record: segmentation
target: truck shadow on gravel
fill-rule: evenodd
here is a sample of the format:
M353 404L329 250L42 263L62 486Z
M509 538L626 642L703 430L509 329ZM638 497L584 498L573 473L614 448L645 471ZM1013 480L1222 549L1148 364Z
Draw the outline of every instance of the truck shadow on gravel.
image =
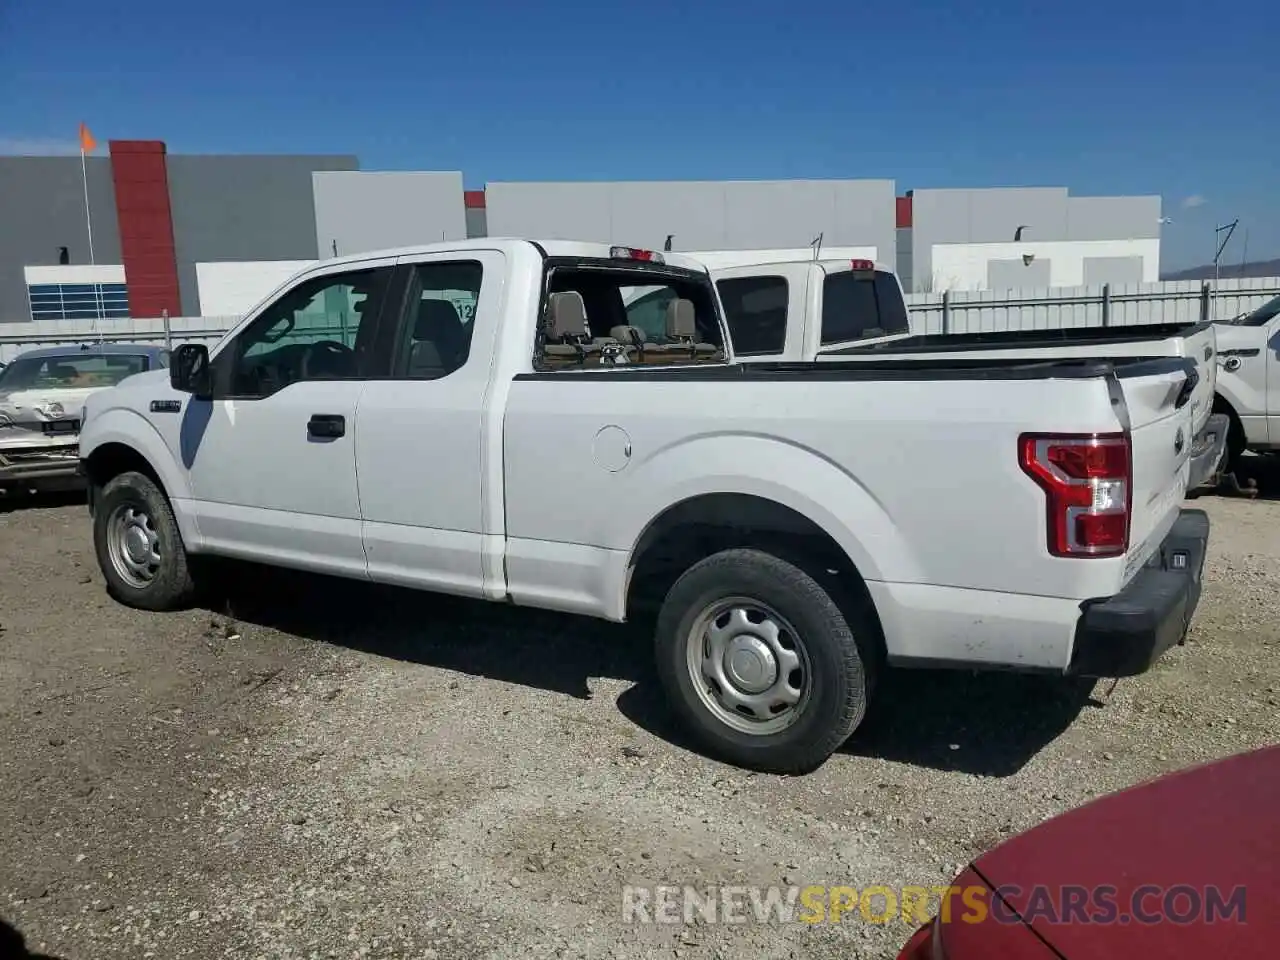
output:
M7 960L62 960L54 955L31 952L28 948L25 938L18 930L6 921L0 918L0 958Z
M213 579L220 589L205 600L211 614L382 657L553 692L579 699L590 699L589 679L603 677L633 683L618 699L618 710L637 727L679 748L700 754L673 718L658 683L651 656L652 622L620 625L543 611L512 607L219 560ZM847 755L883 758L925 767L999 777L1014 774L1069 726L1089 703L1093 684L1014 674L923 670L890 670L882 677L874 703L863 725L840 751Z
M558 693L579 699L591 699L588 678L607 677L649 684L651 667L647 657L649 634L646 626L615 624L556 613L219 560L210 578L219 588L203 602L212 615L227 617L242 625L256 625L370 654Z
M842 747L844 753L890 760L933 769L994 777L1012 776L1045 747L1066 731L1086 707L1103 707L1093 695L1097 681L1001 672L902 669L885 671L863 726Z
M19 512L24 510L47 509L74 506L84 506L87 501L85 492L81 490L65 490L33 493L19 492L0 492L0 515Z

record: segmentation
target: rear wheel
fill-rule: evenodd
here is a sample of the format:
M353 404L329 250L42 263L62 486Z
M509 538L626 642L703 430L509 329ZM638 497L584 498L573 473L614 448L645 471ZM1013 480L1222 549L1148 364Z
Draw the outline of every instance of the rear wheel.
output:
M164 493L152 479L140 472L125 472L109 480L95 498L93 523L95 552L110 595L127 606L156 611L173 610L185 606L193 596L194 586L184 545L171 507Z
M843 611L822 586L799 566L756 549L730 549L704 559L687 570L670 589L658 618L656 644L659 675L676 712L704 748L716 757L739 766L776 773L804 773L821 765L849 736L864 716L868 697L868 671L858 640Z

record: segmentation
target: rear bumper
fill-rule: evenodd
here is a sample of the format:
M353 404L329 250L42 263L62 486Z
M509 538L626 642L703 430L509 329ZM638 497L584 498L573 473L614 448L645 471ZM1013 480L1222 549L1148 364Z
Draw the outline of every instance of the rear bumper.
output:
M1084 602L1076 630L1068 673L1088 677L1124 677L1144 673L1168 648L1183 641L1199 600L1210 525L1208 516L1203 510L1183 509L1159 549L1123 590L1113 597Z
M1213 414L1208 419L1203 429L1193 439L1188 490L1193 490L1207 483L1220 469L1225 456L1227 436L1230 424L1229 417L1225 414Z

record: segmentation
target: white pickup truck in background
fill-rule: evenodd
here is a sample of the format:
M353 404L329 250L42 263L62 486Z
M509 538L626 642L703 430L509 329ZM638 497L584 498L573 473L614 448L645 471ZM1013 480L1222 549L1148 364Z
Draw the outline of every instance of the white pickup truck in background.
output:
M1230 424L1227 443L1228 470L1239 467L1240 458L1246 449L1262 453L1280 452L1280 295L1253 310L1227 321L1215 324L1219 365L1215 411L1228 417Z
M1203 323L1023 330L954 334L913 334L900 284L892 272L869 261L844 259L743 265L711 271L722 301L736 358L749 362L804 361L836 362L897 359L972 361L1020 359L1024 361L1087 358L1179 357L1193 361L1198 377L1191 399L1193 424L1190 487L1200 487L1216 474L1224 458L1229 419L1213 407L1217 370L1214 325Z
M743 363L733 356L716 290L705 267L675 255L582 243L481 239L324 261L300 272L211 348L189 343L175 349L171 371L136 376L87 400L80 442L81 468L89 481L95 551L110 593L123 603L159 611L191 602L197 557L218 555L617 621L654 607L657 670L677 714L710 753L741 766L801 772L822 763L861 722L878 668L887 663L1021 669L1095 677L1137 674L1184 636L1198 600L1209 525L1205 513L1181 508L1188 480L1195 366L1177 357L1039 360L925 358L830 362ZM663 332L635 343L626 304L644 287L667 291Z

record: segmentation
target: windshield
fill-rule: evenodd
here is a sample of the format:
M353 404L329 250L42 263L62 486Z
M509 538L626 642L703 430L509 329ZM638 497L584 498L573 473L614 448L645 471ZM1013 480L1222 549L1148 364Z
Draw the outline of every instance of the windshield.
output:
M1236 325L1251 326L1262 326L1280 314L1280 296L1277 296L1249 313L1245 314L1233 321Z
M88 389L114 386L128 376L146 371L149 366L147 355L78 353L65 355L29 357L19 357L0 371L0 389L11 391L35 389Z

